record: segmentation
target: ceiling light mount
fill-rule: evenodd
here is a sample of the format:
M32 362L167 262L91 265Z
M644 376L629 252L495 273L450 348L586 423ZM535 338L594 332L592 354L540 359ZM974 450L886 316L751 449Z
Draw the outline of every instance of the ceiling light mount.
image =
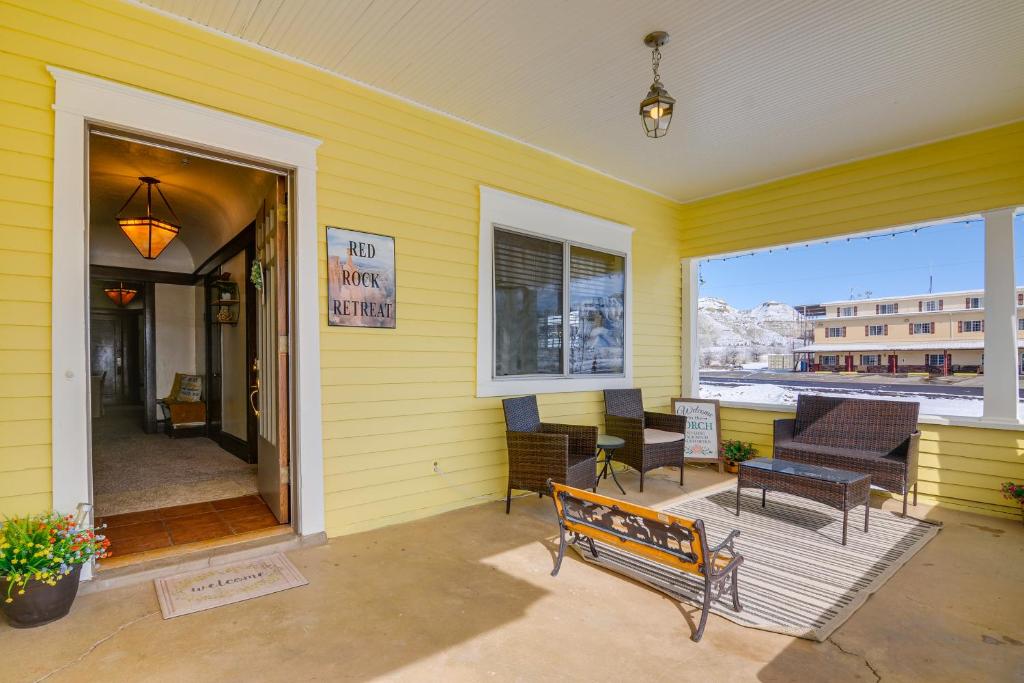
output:
M655 31L645 35L644 44L652 50L652 62L653 82L646 97L642 100L639 111L644 129L647 136L653 138L660 138L667 134L674 110L675 100L664 87L660 79L659 69L661 58L661 48L669 42L670 37L668 33L663 31Z

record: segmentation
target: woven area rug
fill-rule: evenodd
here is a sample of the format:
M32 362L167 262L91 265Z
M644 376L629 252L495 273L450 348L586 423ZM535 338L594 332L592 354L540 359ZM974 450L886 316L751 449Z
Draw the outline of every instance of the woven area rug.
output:
M267 556L254 558L227 565L205 568L155 580L155 587L164 620L234 603L305 585L309 583L283 554L277 553Z
M734 547L745 558L738 577L742 612L733 612L727 594L711 611L741 625L823 642L905 563L940 531L941 526L873 508L870 512L869 533L863 533L863 507L850 511L847 546L841 546L842 512L793 495L769 492L766 509L761 507L761 492L746 488L741 497L741 515L736 517L735 483L724 489L665 508L668 512L703 520L712 546L719 542L733 529L741 530ZM615 570L659 590L680 601L700 606L702 587L700 579L624 553L611 546L597 542L598 558L591 556L586 543L571 546L586 560Z

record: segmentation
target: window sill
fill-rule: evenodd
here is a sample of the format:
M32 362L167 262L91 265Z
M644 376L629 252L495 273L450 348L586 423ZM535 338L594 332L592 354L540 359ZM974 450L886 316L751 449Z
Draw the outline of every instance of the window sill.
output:
M534 378L524 379L486 380L478 380L476 392L476 397L500 397L529 394L561 393L633 388L632 377L593 377L538 379Z
M999 430L1024 431L1024 421L1005 421L987 420L981 417L919 415L918 424L929 424ZM772 404L732 401L720 401L720 407L795 414L796 406L785 404Z

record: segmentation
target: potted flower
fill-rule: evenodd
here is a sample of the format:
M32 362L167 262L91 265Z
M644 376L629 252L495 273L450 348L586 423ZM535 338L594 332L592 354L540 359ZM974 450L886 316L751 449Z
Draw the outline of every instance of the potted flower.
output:
M80 520L85 516L81 512L77 521L73 515L63 516L54 512L6 519L0 525L0 607L11 626L21 628L38 626L57 620L68 613L77 593L82 565L92 560L107 557L110 543L96 528L83 526Z
M721 446L721 456L725 462L725 470L734 474L738 473L738 463L749 460L757 456L757 452L751 443L744 443L738 440L725 440Z
M1021 506L1022 516L1022 523L1024 523L1024 484L1020 484L1010 481L1002 483L1001 488L1003 497L1016 502Z

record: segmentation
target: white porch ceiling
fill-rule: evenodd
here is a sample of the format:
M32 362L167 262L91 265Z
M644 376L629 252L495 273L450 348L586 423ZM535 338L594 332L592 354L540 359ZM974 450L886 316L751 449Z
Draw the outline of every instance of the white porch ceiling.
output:
M1024 118L1024 3L1019 0L715 0L143 0L145 4L321 67L545 149L678 200L691 199ZM679 103L669 136L655 141L644 137L636 110L650 83L650 52L641 42L646 32L666 29L673 38L663 51L662 80Z

